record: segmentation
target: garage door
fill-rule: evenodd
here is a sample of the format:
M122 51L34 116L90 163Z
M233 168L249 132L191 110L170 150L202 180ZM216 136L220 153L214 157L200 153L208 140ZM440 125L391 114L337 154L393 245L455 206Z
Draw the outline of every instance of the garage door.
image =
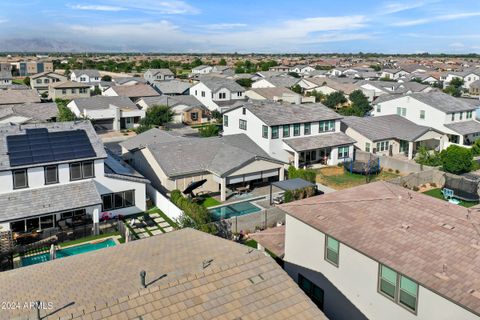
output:
M94 128L98 131L113 130L113 119L102 119L100 120L95 120L94 123Z

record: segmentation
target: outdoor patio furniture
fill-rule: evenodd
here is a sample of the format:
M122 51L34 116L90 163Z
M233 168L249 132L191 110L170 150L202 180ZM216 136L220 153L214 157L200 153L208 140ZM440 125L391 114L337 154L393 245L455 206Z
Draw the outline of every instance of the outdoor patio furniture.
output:
M239 194L246 193L250 190L250 186L248 184L247 186L237 187L236 190Z
M283 196L278 196L273 199L273 204L274 204L278 205L283 203Z
M143 216L145 224L149 227L155 227L156 225L155 221L149 216L151 215L145 214Z
M443 195L445 200L446 200L450 203L458 205L460 202L461 201L455 198L454 197L454 191L451 189L447 188L443 188L441 192L442 192Z

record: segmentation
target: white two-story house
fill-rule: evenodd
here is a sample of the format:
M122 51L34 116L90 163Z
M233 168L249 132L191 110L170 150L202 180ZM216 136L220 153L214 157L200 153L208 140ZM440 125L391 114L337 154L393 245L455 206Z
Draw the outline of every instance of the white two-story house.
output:
M40 124L6 125L0 127L0 230L18 233L41 233L47 230L53 232L85 222L94 223L105 217L138 213L146 210L146 185L148 181L125 164L105 151L103 144L88 121Z
M245 89L233 80L217 77L202 77L197 84L193 85L189 90L190 94L194 96L211 111L217 110L221 112L236 105L242 104L245 100Z
M478 243L478 232L475 226L478 214L456 205L385 182L376 182L282 205L281 209L287 212L286 218L284 268L287 272L323 311L329 319L344 320L382 319L395 320L450 320L454 319L471 320L480 318L480 276L478 265L480 250Z
M400 96L396 95L384 95L379 97L374 103L374 107L371 113L373 116L397 114L419 125L430 127L448 135L449 142L464 145L468 145L480 137L480 122L475 119L475 111L478 106L468 103L463 100L441 92L420 92Z
M67 81L67 77L63 75L53 72L42 72L44 73L39 73L31 76L30 79L30 85L32 89L35 89L40 93L48 92L50 84L58 82L63 82Z
M148 83L152 83L155 81L164 81L173 80L175 77L174 73L169 69L168 68L164 68L162 69L148 69L144 74L144 78Z
M224 135L244 133L248 136L273 158L300 167L319 163L325 165L335 165L353 157L353 145L355 141L340 130L340 121L342 117L332 110L319 103L299 105L293 104L285 105L280 103L255 101L226 111L223 119Z
M98 70L72 70L71 74L70 75L70 80L72 81L86 83L98 82L98 84L101 80L101 76Z

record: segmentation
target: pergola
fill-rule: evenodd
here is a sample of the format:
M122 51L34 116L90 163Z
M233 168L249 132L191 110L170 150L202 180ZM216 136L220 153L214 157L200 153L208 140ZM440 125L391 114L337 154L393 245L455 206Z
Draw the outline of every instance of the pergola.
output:
M295 178L293 179L285 180L274 182L270 184L270 203L271 205L273 203L272 194L273 185L274 186L284 191L292 191L302 189L309 187L316 187L316 184L313 183L300 178Z

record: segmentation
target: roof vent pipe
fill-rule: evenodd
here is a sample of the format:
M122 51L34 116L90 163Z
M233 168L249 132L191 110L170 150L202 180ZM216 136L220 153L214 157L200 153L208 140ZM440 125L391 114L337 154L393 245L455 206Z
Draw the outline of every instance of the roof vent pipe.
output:
M141 272L140 270L140 276L141 284L142 288L146 288L146 271L142 270Z

